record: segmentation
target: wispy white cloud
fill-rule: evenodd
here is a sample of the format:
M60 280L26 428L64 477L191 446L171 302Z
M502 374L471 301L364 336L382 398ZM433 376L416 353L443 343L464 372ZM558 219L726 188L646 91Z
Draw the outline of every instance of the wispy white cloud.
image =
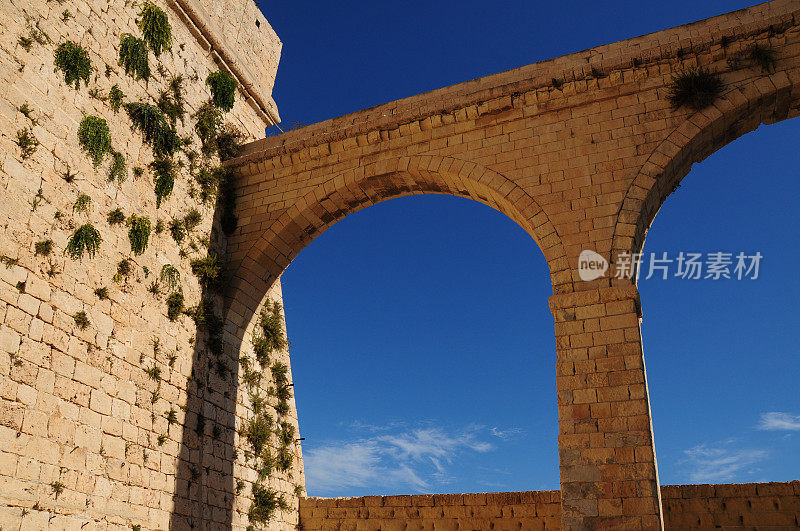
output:
M303 451L308 491L316 495L339 494L343 491L354 488L389 491L402 488L420 492L429 492L434 485L445 484L452 480L449 469L454 460L466 453L486 453L495 449L495 445L486 439L493 434L492 430L479 426L472 426L459 430L450 430L430 425L411 429L405 428L401 425L378 426L355 423L349 426L359 431L366 431L371 435L350 440L327 442L320 446L309 446Z
M761 449L743 449L735 447L735 440L732 439L711 445L701 444L685 451L686 459L690 469L689 479L694 483L712 483L739 480L743 480L742 476L754 472L754 465L767 457L768 452Z
M768 412L762 414L758 427L760 430L781 431L796 431L800 430L800 415L793 415L781 412Z
M514 438L523 434L524 430L517 428L513 428L503 429L496 427L491 427L490 431L492 435L503 440L508 440Z

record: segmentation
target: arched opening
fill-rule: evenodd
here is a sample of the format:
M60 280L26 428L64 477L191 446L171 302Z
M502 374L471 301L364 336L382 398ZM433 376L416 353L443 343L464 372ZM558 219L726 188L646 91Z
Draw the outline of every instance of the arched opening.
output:
M644 260L639 281L644 316L642 331L647 363L660 477L663 484L789 481L800 475L796 436L800 426L800 404L797 400L796 383L800 372L793 332L800 322L795 302L800 294L796 281L798 253L792 228L796 225L797 170L792 157L800 135L800 121L788 120L737 138L695 167L671 196L648 233L644 257L648 261L651 253L675 259L682 252L729 252L750 255L762 253L758 279L688 280L674 277L676 264L671 265L670 279L662 280L660 271L647 281L648 268Z
M308 495L315 496L541 490L558 488L557 420L552 322L546 299L552 292L545 259L527 234L501 213L464 198L429 195L394 199L348 216L302 251L281 278L291 347L297 407L304 441L303 450Z

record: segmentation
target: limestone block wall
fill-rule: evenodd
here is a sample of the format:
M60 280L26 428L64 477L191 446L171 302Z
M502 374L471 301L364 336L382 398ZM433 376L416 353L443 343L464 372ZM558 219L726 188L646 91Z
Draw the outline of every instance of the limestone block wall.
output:
M353 498L306 498L300 500L300 521L303 531L334 530L386 531L393 530L452 530L475 529L514 530L561 530L561 498L559 490L535 492L381 496L369 496ZM800 521L800 480L786 483L764 483L709 485L678 485L661 487L666 529L711 529L715 528L782 529L797 528Z
M244 338L232 339L226 329L223 355L210 355L208 336L188 315L168 320L164 282L154 285L165 263L178 269L187 309L206 299L221 304L220 297L204 292L191 270L190 260L225 251L225 239L214 223L215 205L201 203L191 167L218 165L218 160L201 155L192 115L211 95L204 81L209 73L223 68L241 76L235 106L223 119L243 131L246 141L259 138L278 115L270 96L282 44L251 0L156 2L169 15L174 46L158 58L150 52L150 82L136 81L118 65L118 46L123 32L141 36L135 23L140 3L127 0L6 0L0 4L0 356L0 529L185 529L246 528L256 474L248 443L239 433L252 415L248 393L240 392L240 356L250 354L252 322ZM153 153L124 111L113 112L106 97L117 83L128 101L154 102L177 75L183 76L186 112L176 131L192 142L174 157L179 169L173 192L157 209L152 170ZM78 145L77 131L84 114L107 119L114 147L127 159L127 180L121 184L108 181L109 157L96 169ZM297 519L298 493L304 483L299 444L293 444L291 469L270 474L264 483L284 496L288 508L274 513L270 529L294 529ZM94 68L87 87L71 88L54 68L54 49L68 38L88 50ZM111 225L106 216L116 207L128 215L146 216L165 230L152 233L145 253L133 255L125 224ZM77 227L89 222L103 238L96 256L74 260L64 253L67 241ZM182 219L195 208L202 219L179 244L171 236L170 221ZM24 159L16 133L28 128L39 146ZM269 369L260 383L269 410L275 406ZM210 10L212 24L201 25L186 13ZM83 213L73 207L81 193L91 197L91 208ZM298 427L293 397L284 419ZM266 294L273 302L282 300L279 282ZM118 263L130 260L131 273L118 275ZM52 240L50 254L35 246ZM272 355L288 365L288 351ZM74 317L86 313L85 329ZM267 445L279 448L273 434ZM248 53L246 57L231 56L232 51Z

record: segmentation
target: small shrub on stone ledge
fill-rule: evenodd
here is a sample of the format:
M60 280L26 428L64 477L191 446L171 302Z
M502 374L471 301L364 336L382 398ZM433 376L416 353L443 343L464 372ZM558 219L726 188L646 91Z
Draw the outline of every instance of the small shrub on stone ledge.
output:
M65 82L69 85L74 84L76 90L80 90L80 83L82 79L87 87L92 70L92 64L87 50L71 41L67 40L56 48L54 56L54 61L56 69L61 71L64 77Z
M200 284L205 288L212 288L218 285L222 272L222 263L218 257L214 254L210 254L206 257L192 260L190 264L192 272L197 277Z
M719 75L708 71L702 68L693 68L676 74L673 79L669 89L668 99L674 108L687 107L696 110L702 110L713 104L721 94L724 87L724 83Z
M750 48L749 55L750 59L761 68L762 73L771 73L775 71L777 60L777 55L775 50L756 44Z
M35 255L48 256L51 254L53 247L53 240L49 239L48 240L40 241L35 244Z
M66 248L66 253L73 259L82 259L84 252L92 258L96 254L102 240L101 236L91 223L86 223L75 231L68 241Z
M117 83L110 90L108 100L111 107L116 114L120 109L124 101L125 96Z
M159 108L148 103L140 102L133 102L123 105L133 123L135 128L142 132L145 142L151 145L156 157L167 157L172 155L179 149L181 141L179 135L170 125L165 115Z
M259 484L252 484L252 495L253 499L250 507L248 511L248 519L251 523L262 524L267 524L274 514L277 509L288 510L288 505L283 495L279 495L276 491Z
M166 14L161 8L150 2L144 2L139 13L137 24L143 36L144 40L153 52L157 58L162 52L169 49L172 45L171 26L168 18Z
M163 200L169 197L173 191L175 179L175 166L171 159L164 157L159 157L150 163L150 167L155 177L154 190L156 197L156 205L159 209Z
M198 110L191 116L196 120L195 131L201 141L201 151L206 157L211 156L217 152L217 145L216 141L217 135L223 124L222 113L211 102L207 102L198 108Z
M184 296L182 292L176 291L168 296L166 301L167 305L167 317L172 321L176 321L183 311L184 307Z
M235 94L238 84L234 77L227 72L221 70L209 74L206 80L206 84L210 87L212 94L212 100L214 105L218 108L226 112L232 110L235 100Z
M128 234L132 252L136 255L140 255L144 253L148 245L149 237L151 230L151 226L149 218L145 216L141 216L131 215L127 221L129 229Z
M87 315L85 311L78 311L73 317L75 323L78 328L82 330L86 329L89 326L90 322Z
M105 154L111 151L111 137L109 128L105 119L90 115L83 118L80 124L78 132L78 140L81 148L92 161L95 167L100 165Z
M127 167L124 155L117 151L112 151L112 162L109 169L108 180L110 182L115 182L119 185L123 184L127 179Z
M148 58L148 50L146 42L128 33L124 33L121 37L120 42L118 64L123 67L126 74L132 77L137 81L142 80L148 81L151 75Z
M34 135L30 128L23 128L25 129L18 130L16 134L17 138L16 142L21 151L21 156L23 160L28 159L35 152L39 145L39 141Z
M271 435L272 423L272 417L265 413L261 413L250 419L247 424L244 431L244 435L254 450L255 455L260 455L265 446L268 442Z
M165 264L162 268L160 274L160 280L165 283L170 292L180 291L180 271L170 264Z
M108 213L107 217L107 221L110 225L114 225L121 224L125 221L125 216L123 212L120 208L116 208Z

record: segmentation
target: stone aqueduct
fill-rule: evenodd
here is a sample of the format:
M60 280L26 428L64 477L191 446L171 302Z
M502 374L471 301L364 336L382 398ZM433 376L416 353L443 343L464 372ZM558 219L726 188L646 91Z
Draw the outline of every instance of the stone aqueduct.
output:
M382 105L251 143L231 164L238 172L239 231L228 241L229 261L236 276L227 296L228 341L238 345L270 285L313 238L350 213L394 197L428 193L449 194L475 199L505 213L532 236L547 260L554 290L549 302L555 321L561 487L561 524L565 529L624 528L658 529L664 525L639 324L642 313L636 286L629 280L613 278L615 256L641 251L648 227L672 190L698 161L757 126L797 116L800 108L800 1L777 0L703 21L583 51ZM725 83L724 95L702 111L672 108L666 96L673 75L696 66L720 73ZM364 501L352 522L319 509L333 505L320 502L300 515L306 529L338 525L361 529L394 527L370 522ZM585 283L577 277L577 257L583 249L594 250L613 263L609 276ZM757 44L777 51L777 67L768 73L748 59L748 51Z

